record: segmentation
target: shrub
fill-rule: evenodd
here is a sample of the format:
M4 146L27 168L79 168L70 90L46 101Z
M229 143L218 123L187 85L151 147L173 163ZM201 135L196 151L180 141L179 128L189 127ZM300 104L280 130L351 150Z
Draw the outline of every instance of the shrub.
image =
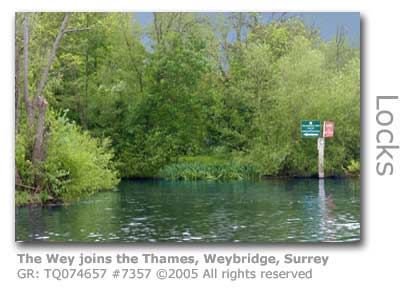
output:
M91 137L89 133L85 131L81 131L77 125L68 121L65 115L50 118L52 127L49 142L49 146L47 159L44 164L45 176L45 181L48 191L59 199L67 200L89 195L99 190L108 189L115 187L119 181L117 172L112 161L113 153L110 148L110 141L107 139L98 139Z
M59 200L68 200L90 195L99 190L108 189L115 187L119 181L117 172L112 160L113 156L108 139L98 139L91 137L89 133L80 129L75 123L68 121L65 115L57 115L50 110L47 119L50 126L50 131L48 139L48 145L46 161L43 163L42 168L43 177L41 186L34 186L34 175L32 162L29 160L31 152L30 143L28 143L25 126L26 122L22 121L20 126L20 131L16 138L16 164L22 185L33 189L23 190L16 190L16 204L20 205L24 204L45 202L50 199Z
M348 175L357 176L361 175L360 174L360 162L355 160L351 160L350 164L347 167L345 171Z

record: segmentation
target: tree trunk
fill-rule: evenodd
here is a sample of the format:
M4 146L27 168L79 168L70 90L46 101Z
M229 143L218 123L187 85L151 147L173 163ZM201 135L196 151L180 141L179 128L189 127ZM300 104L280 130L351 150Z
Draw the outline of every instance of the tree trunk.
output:
M33 103L30 101L29 94L28 69L29 64L28 57L29 49L28 51L29 41L29 13L25 13L24 34L24 98L26 110L28 118L28 130L32 129L34 122L34 112Z
M45 86L48 74L55 56L56 52L57 49L62 38L64 34L65 29L68 23L71 13L66 13L62 24L59 32L54 42L48 61L46 68L45 68L41 79L36 93L35 98L38 99L42 92Z
M139 69L138 68L137 64L134 59L132 52L132 48L133 48L126 34L128 33L125 30L124 32L124 36L128 51L128 54L132 65L137 74L139 85L140 92L143 93L143 76L141 70Z
M41 95L38 99L38 105L37 105L39 113L37 126L36 137L32 156L32 160L35 174L35 182L37 186L41 183L42 174L41 170L41 165L45 158L45 148L43 147L45 128L45 115L48 103Z
M21 177L20 179L19 173L16 165L15 167L15 185L21 185L22 181L21 183Z
M32 161L34 169L35 179L36 186L40 186L42 182L42 172L41 167L46 158L46 149L45 136L46 132L45 127L45 116L48 103L41 95L46 83L47 77L53 61L55 57L56 51L59 45L63 35L69 19L71 13L66 13L62 24L59 32L54 42L47 64L46 68L45 68L36 93L35 100L37 102L38 114L37 128L36 133L34 146L32 156Z
M17 135L20 115L20 57L19 50L17 42L17 38L16 37L15 46L15 135Z
M18 133L19 126L20 110L20 51L18 47L17 38L17 34L15 37L15 140ZM15 161L15 184L21 184L21 181L16 163ZM16 17L16 21L17 23L17 19Z
M159 17L157 12L155 12L153 13L154 19L154 29L156 36L156 41L158 45L160 44L162 35L162 30L161 28L162 26L160 22Z
M85 63L85 92L82 110L79 112L80 116L81 124L85 129L87 128L86 115L88 96L88 89L89 69L89 59L90 47L89 30L87 33L87 45ZM86 26L89 27L89 16L87 13L86 20Z

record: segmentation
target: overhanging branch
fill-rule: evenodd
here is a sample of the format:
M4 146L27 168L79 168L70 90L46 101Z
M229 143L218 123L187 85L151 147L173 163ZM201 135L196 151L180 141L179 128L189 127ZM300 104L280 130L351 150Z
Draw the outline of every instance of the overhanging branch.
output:
M78 28L68 29L64 30L64 33L68 33L82 31L88 31L93 29L88 27L86 28Z

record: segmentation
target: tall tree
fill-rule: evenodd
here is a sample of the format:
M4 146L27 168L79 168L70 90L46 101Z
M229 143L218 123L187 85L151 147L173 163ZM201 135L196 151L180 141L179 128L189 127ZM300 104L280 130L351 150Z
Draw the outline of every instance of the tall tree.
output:
M32 136L35 121L36 111L38 116L36 128L34 135L34 144L31 159L35 174L35 182L38 186L41 182L42 176L41 165L44 161L46 156L46 147L45 136L47 135L45 129L45 116L48 103L46 99L41 96L47 80L48 75L58 47L60 43L68 23L71 13L66 13L53 45L37 89L34 98L30 101L29 94L29 75L28 77L29 68L29 13L25 13L24 45L24 95L28 120L28 134Z

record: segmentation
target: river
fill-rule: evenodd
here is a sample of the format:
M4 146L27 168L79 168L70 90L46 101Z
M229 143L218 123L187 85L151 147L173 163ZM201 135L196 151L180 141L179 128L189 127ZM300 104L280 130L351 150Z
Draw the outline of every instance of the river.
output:
M117 191L100 192L91 197L59 206L37 207L16 207L15 229L16 241L75 242L260 242L264 243L279 242L331 242L358 241L360 237L360 181L355 179L327 179L323 180L305 179L294 179L290 180L275 180L224 182L214 182L200 181L196 182L153 180L122 181Z

